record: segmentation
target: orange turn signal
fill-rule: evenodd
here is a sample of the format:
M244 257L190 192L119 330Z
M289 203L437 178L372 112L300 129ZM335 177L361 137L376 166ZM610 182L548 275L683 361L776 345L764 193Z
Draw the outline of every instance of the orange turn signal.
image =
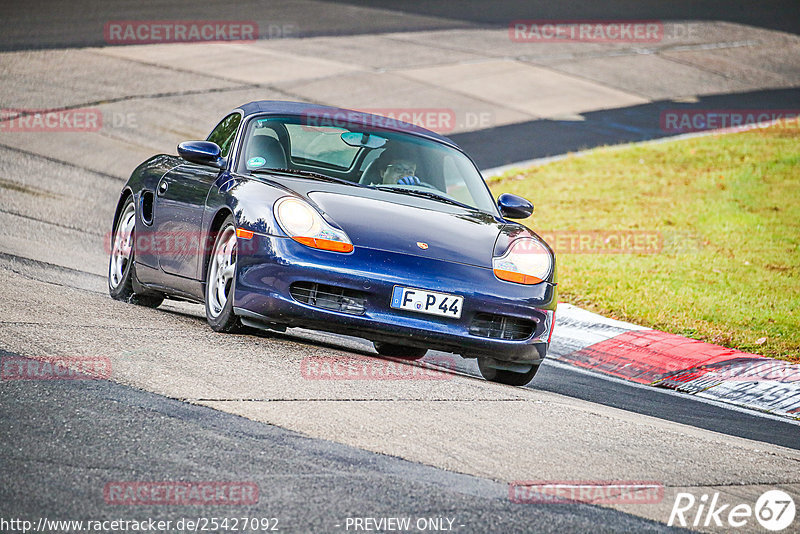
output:
M522 284L531 285L541 283L543 280L537 277L523 274L518 272L498 269L494 269L494 273L499 279Z
M236 229L236 234L238 238L247 239L252 239L254 235L255 234L251 231L239 228Z
M295 236L291 238L300 243L310 247L329 251L345 253L352 252L354 248L351 243L317 238Z

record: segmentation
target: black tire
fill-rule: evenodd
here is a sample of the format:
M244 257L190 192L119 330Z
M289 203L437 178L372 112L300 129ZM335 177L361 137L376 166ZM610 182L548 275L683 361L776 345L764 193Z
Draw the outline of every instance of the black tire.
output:
M110 296L117 300L137 305L154 308L158 307L164 301L164 296L155 292L139 293L134 292L134 280L136 276L135 261L135 207L133 198L129 198L120 213L120 217L116 220L113 228L107 280ZM130 231L130 253L127 259L116 255L118 234L122 222L130 216L132 210L133 217L133 227Z
M213 270L219 266L215 264L215 257L222 241L228 239L232 230L234 241L236 230L233 217L229 215L222 224L214 237L214 242L206 268L205 299L205 308L207 321L214 331L228 333L240 332L244 330L241 320L233 313L233 297L235 289L235 268L233 276L225 287L226 298L224 304L217 310L214 302L218 303L219 299L211 294L211 290L216 290L216 282L211 279L215 274ZM232 256L235 265L235 244Z
M412 347L396 344L375 341L373 344L376 351L383 356L393 357L408 360L418 360L424 357L427 352L425 348Z
M479 369L482 375L486 380L512 386L524 386L531 382L535 376L541 364L533 364L532 368L528 371L524 373L505 370L496 369L487 365L484 359L478 357L478 363Z

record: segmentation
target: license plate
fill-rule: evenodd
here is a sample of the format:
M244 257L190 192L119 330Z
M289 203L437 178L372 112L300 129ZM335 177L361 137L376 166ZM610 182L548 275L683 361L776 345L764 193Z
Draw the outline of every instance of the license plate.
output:
M462 313L463 301L463 297L454 295L398 286L394 286L390 307L400 309L453 318L460 318Z

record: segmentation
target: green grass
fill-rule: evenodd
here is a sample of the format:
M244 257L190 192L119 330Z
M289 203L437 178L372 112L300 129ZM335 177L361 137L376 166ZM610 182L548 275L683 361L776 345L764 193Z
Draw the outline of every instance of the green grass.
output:
M800 361L800 132L797 128L775 127L724 135L719 135L627 148L600 148L591 153L524 170L511 171L489 182L494 194L509 192L525 196L536 204L535 214L524 223L541 234L550 231L631 230L660 232L664 248L655 254L594 254L556 253L561 299L605 315L673 333L771 357Z

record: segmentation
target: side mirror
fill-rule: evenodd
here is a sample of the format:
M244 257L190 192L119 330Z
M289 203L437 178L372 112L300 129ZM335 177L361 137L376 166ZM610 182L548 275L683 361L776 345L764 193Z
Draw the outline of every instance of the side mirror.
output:
M534 205L522 197L509 193L503 193L498 199L497 203L502 216L509 219L524 219L530 216L534 210Z
M213 166L221 169L225 167L226 163L225 159L221 157L221 149L217 144L209 141L186 141L179 144L177 148L179 156L188 161L194 163Z

